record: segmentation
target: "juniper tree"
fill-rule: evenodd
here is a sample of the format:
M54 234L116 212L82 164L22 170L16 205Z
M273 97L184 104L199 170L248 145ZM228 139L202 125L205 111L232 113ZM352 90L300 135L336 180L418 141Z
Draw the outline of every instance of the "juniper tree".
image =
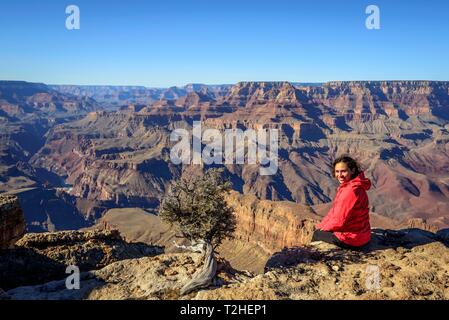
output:
M185 238L189 240L192 244L192 248L198 248L204 255L204 263L202 268L194 276L181 290L181 294L185 294L199 288L206 287L210 284L215 275L217 266L214 255L214 251L221 243L225 238L232 238L236 225L233 209L229 207L223 196L231 189L232 184L227 180L222 179L222 175L223 169L217 169L213 168L206 171L203 175L191 177L190 179L183 178L179 181L175 181L171 186L161 205L159 213L161 219L173 225L181 234Z

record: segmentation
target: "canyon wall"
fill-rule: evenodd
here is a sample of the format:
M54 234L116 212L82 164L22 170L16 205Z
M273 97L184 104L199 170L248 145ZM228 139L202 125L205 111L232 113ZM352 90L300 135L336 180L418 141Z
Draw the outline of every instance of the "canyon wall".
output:
M17 241L24 235L26 228L25 222L22 210L20 207L18 200L16 196L8 195L0 195L0 249L5 249L12 248Z

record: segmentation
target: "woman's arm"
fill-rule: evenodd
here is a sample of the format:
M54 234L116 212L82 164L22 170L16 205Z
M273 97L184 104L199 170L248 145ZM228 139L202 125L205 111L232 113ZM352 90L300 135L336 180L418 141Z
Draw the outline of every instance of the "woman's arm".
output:
M336 198L332 207L328 214L326 216L316 227L324 231L341 232L346 230L342 230L350 215L359 197L357 189L347 188Z

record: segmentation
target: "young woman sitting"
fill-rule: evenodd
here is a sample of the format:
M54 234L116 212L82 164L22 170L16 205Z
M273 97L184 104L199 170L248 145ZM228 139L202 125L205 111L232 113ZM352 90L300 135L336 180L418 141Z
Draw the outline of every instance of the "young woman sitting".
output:
M365 178L364 173L357 162L349 156L343 156L336 159L333 163L333 171L334 177L340 182L332 207L326 216L320 223L316 225L317 230L314 233L312 241L322 241L335 244L341 247L355 249L360 248L367 244L371 238L371 230L369 218L369 203L366 191L370 189L371 183L369 179Z

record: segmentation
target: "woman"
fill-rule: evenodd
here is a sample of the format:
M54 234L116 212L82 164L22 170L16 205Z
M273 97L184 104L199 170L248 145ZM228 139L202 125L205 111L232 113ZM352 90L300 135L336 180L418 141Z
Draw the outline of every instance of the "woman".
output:
M340 182L332 207L324 219L316 226L318 230L313 235L312 241L323 241L336 244L341 247L350 248L360 248L369 242L371 237L371 231L369 217L369 207L368 197L366 191L370 189L371 183L369 179L365 178L364 173L356 161L348 156L343 156L336 159L333 163L333 171L334 177Z

